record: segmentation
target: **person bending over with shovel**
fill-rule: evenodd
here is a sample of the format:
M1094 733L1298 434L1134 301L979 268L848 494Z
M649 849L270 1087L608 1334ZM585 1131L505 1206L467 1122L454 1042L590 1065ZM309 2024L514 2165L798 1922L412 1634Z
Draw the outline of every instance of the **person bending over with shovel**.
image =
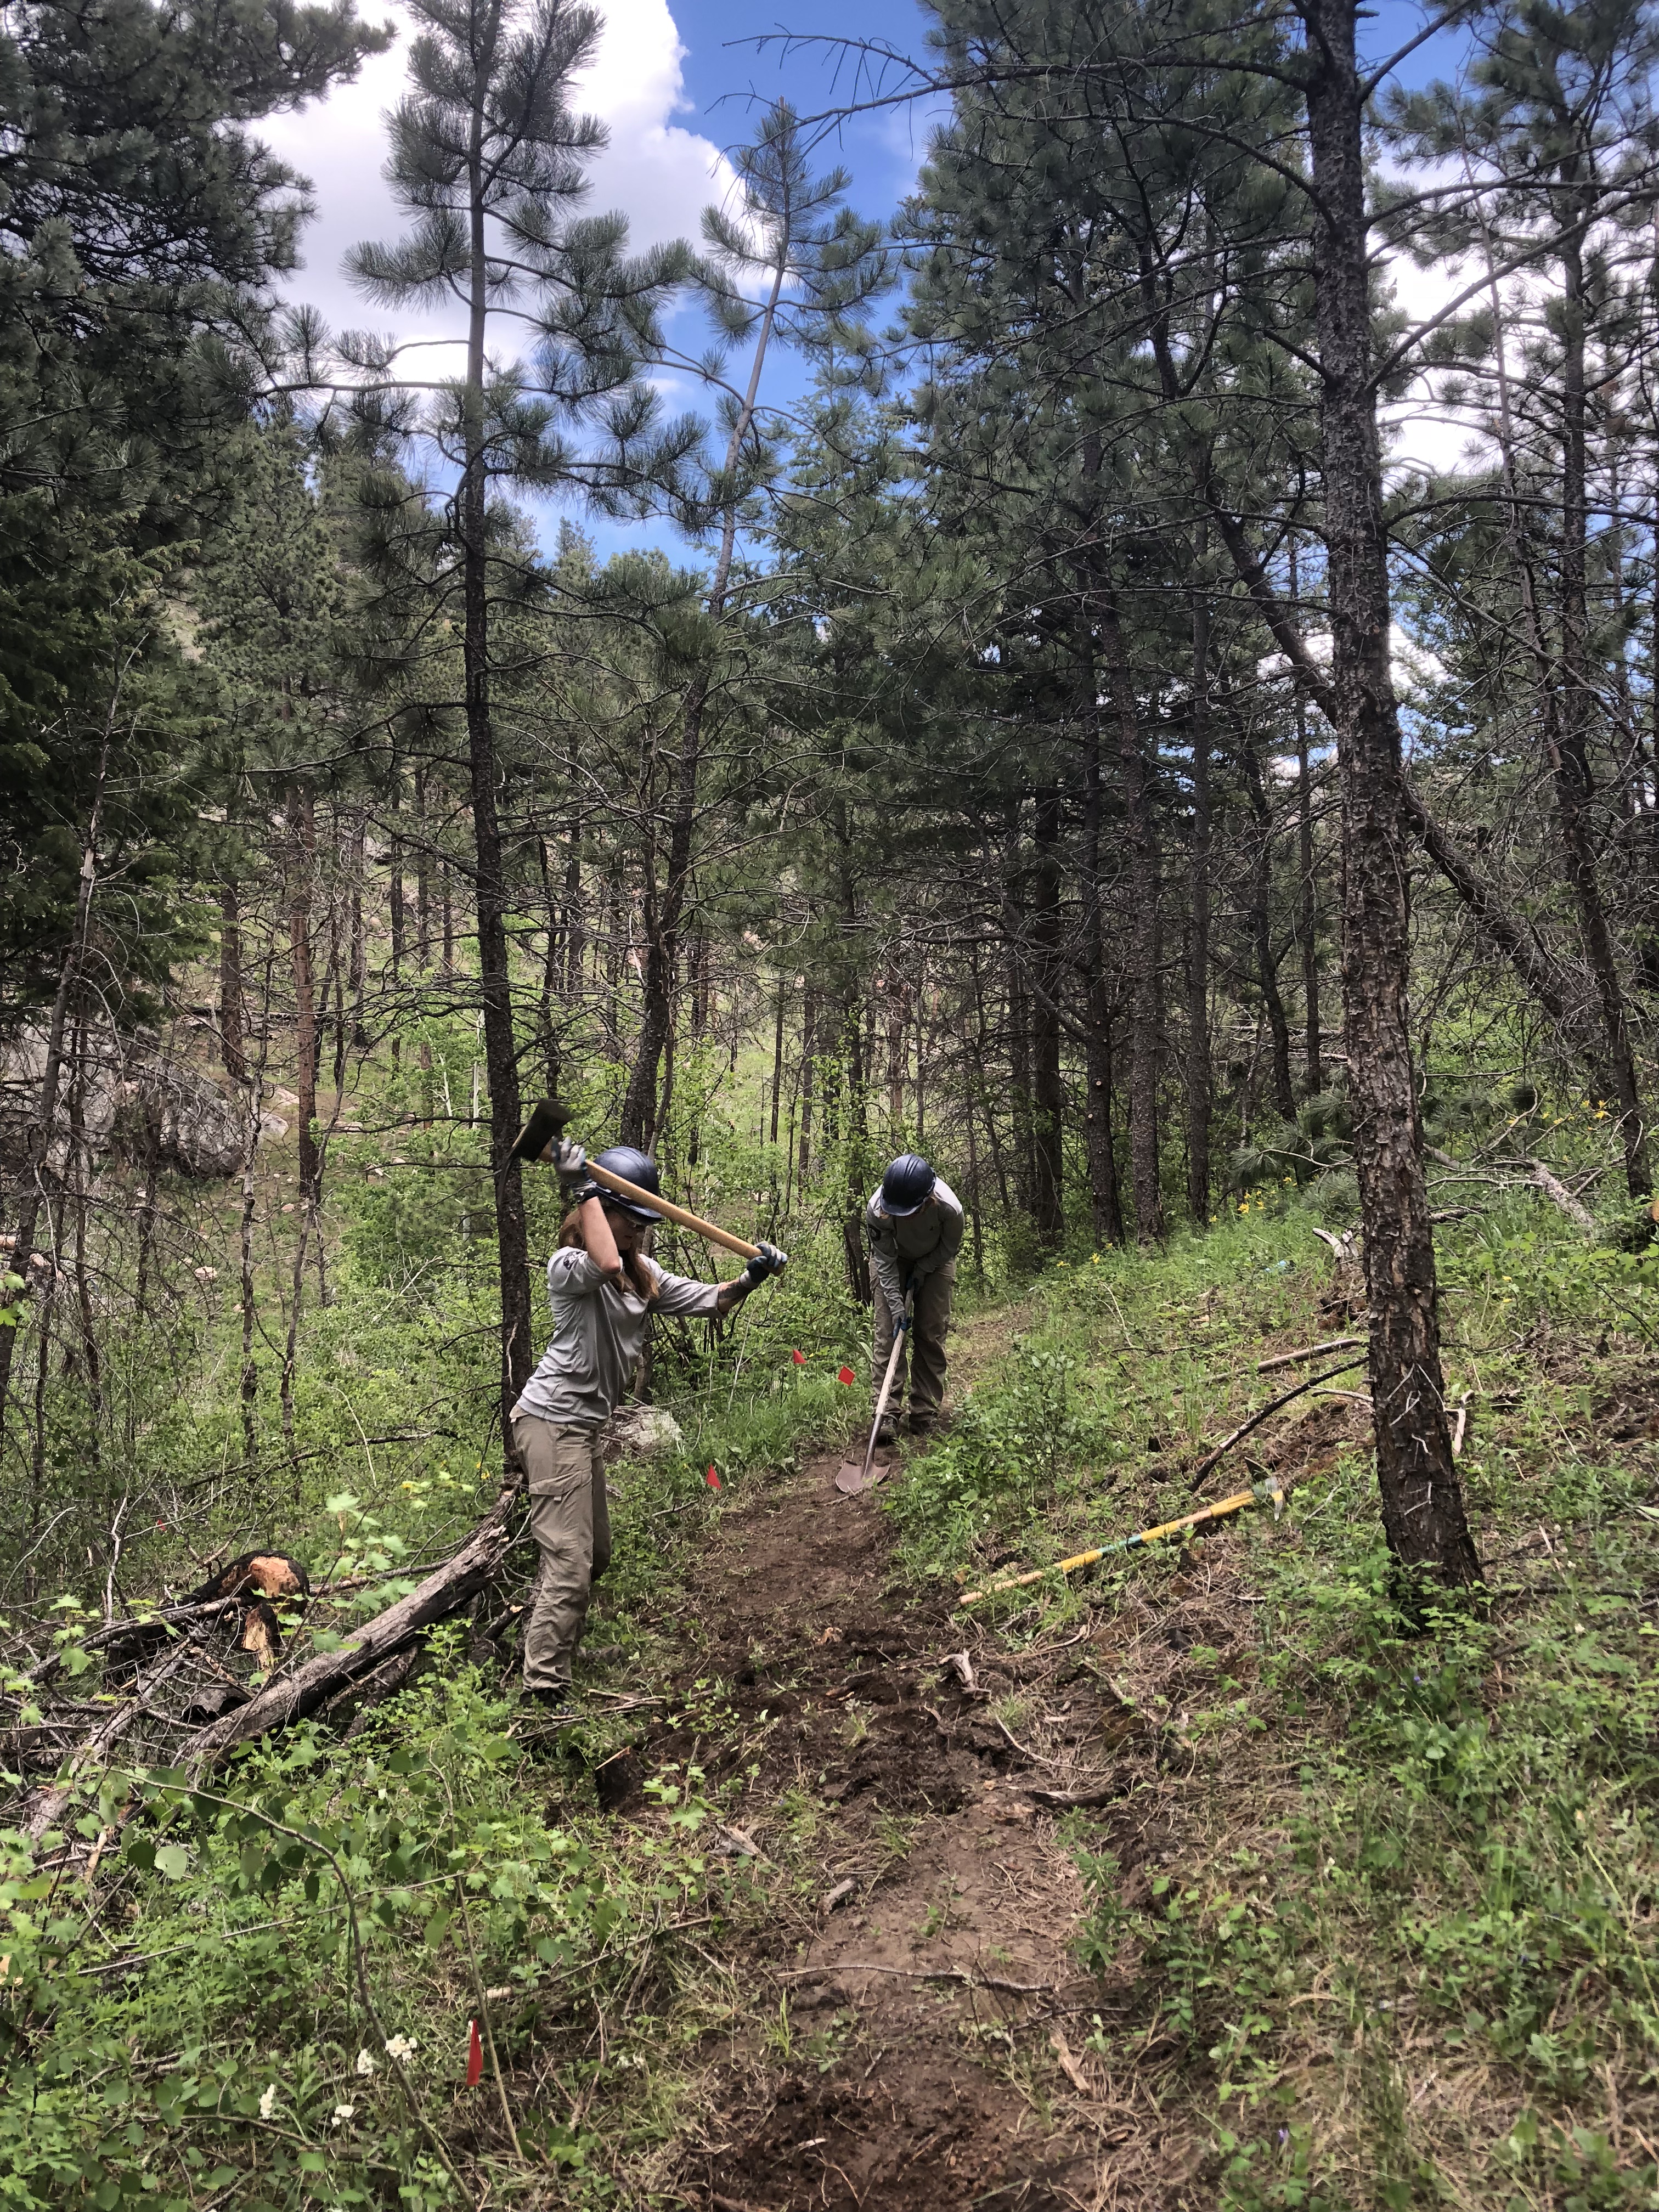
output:
M957 1261L963 1234L963 1209L953 1192L925 1158L909 1152L893 1160L866 1207L866 1225L872 1251L873 1378L878 1389L893 1353L895 1337L908 1300L913 1310L908 1354L901 1349L888 1403L876 1431L876 1443L892 1443L897 1433L897 1411L904 1398L907 1364L909 1369L909 1432L926 1437L939 1418L947 1370L945 1340L951 1313Z
M529 1484L532 1530L540 1551L540 1569L524 1633L524 1693L556 1719L570 1717L572 1659L584 1630L592 1582L605 1571L612 1552L601 1449L605 1425L624 1395L644 1345L651 1314L724 1316L786 1263L786 1255L763 1242L738 1278L720 1285L669 1273L640 1249L645 1236L665 1215L646 1201L661 1191L657 1167L649 1156L629 1146L614 1146L589 1162L581 1146L555 1133L563 1116L543 1127L544 1108L527 1127L516 1148L523 1158L550 1159L571 1203L546 1272L555 1330L546 1351L512 1411L513 1437ZM602 1185L598 1176L626 1182L638 1195L624 1196Z

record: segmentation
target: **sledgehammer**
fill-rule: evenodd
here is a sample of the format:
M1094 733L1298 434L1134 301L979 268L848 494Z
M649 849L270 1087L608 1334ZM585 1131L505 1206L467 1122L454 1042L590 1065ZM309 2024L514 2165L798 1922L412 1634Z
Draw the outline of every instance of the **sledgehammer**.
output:
M589 1160L586 1170L595 1182L635 1203L647 1207L714 1243L748 1260L759 1256L759 1247ZM550 1101L540 1100L513 1147L514 1156L522 1160L550 1159L552 1144L562 1133L571 1118L568 1109Z

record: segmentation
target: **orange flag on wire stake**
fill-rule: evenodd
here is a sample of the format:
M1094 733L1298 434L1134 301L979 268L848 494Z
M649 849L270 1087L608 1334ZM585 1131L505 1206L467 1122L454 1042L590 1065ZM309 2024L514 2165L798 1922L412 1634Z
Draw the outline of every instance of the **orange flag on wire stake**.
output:
M706 1470L705 1481L708 1487L718 1492L723 1487L715 1466L712 1462Z

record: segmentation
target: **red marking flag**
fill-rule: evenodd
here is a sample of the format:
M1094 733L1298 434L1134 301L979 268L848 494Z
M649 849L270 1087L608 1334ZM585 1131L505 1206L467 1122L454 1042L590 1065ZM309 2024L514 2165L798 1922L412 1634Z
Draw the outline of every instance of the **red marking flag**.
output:
M845 1386L852 1386L856 1379L854 1369L844 1365L839 1369L837 1377L839 1382Z
M708 1486L715 1491L720 1491L722 1486L715 1467L712 1462L706 1471L705 1480Z
M483 2048L477 2019L469 2021L470 2039L466 2073L466 2084L468 2087L475 2087L480 2081L483 2069Z

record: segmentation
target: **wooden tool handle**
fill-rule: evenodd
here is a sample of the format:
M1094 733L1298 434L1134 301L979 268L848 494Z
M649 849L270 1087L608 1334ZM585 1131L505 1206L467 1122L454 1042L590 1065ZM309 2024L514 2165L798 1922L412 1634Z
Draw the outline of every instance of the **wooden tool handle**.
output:
M586 1171L593 1180L619 1195L653 1210L681 1226L748 1260L758 1256L758 1247L671 1202L656 1193L632 1182L600 1166L589 1158Z

